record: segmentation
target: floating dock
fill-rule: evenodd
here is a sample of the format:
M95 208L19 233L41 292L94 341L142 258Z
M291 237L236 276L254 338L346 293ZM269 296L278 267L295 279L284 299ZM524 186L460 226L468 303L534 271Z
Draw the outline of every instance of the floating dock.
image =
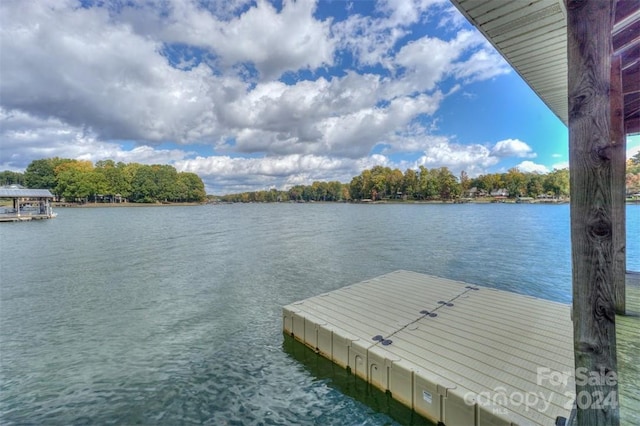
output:
M283 328L285 332L330 360L370 383L429 420L449 426L464 425L555 425L569 419L575 399L573 332L569 305L499 290L407 271L397 271L392 273L288 305L283 308ZM628 316L617 317L618 329L619 388L621 407L621 424L636 424L640 417L640 276L627 275Z
M283 308L283 327L285 332L380 389L426 418L449 426L468 425L555 424L558 417L569 418L574 400L572 329L569 305L407 271L397 271L389 274L288 305Z
M23 222L35 220L51 219L58 215L55 213L48 214L26 215L4 214L0 213L0 222Z
M619 379L618 388L620 395L620 412L621 426L635 426L640 425L640 273L626 273L626 316L616 315L616 328L618 375Z

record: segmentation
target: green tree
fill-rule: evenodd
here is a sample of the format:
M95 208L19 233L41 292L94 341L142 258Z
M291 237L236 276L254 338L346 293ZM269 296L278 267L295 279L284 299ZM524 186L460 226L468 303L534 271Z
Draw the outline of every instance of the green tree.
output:
M290 200L299 201L303 200L302 196L304 188L302 185L296 185L289 189L288 193L289 197Z
M629 174L640 174L640 151L637 153L632 157L627 160L626 167L626 173Z
M350 201L352 200L350 192L350 185L348 184L341 184L341 191L342 197L341 199L346 201Z
M469 190L471 187L471 180L466 172L463 169L460 174L460 183L461 191L463 192Z
M421 165L419 168L418 177L418 190L420 198L425 199L434 199L438 197L439 192L437 179L437 175L433 172Z
M105 183L106 188L99 191L102 195L109 195L112 200L117 196L128 198L130 194L131 190L130 182L127 178L127 174L125 173L126 167L125 163L120 162L116 164L113 160L96 161L95 168L95 172L99 175L101 180Z
M89 161L69 160L58 165L54 170L57 183L54 189L56 193L63 197L66 201L75 202L85 202L97 193L97 181L92 163Z
M310 185L308 186L304 186L303 189L302 196L303 200L308 201L315 200L315 194L313 189Z
M504 188L505 184L503 178L501 174L489 174L485 175L481 175L474 179L472 186L476 186L478 188L489 192L503 188Z
M178 180L178 174L175 168L169 165L152 165L153 177L157 190L155 197L155 201L176 201L178 198L176 184Z
M180 193L180 200L188 202L203 202L206 198L206 193L203 181L201 179L197 174L188 172L180 172L178 175L178 183L177 187Z
M563 169L555 169L551 172L547 174L544 180L543 185L545 192L550 193L557 197L565 196L569 196L569 168Z
M414 199L418 191L418 177L414 169L407 169L404 174L403 178L402 191L406 198Z
M543 186L544 178L541 174L533 173L528 175L527 188L527 195L534 198L544 193L544 184Z
M640 193L640 151L627 160L626 167L626 190L627 194L635 194Z
M355 199L360 200L364 198L363 178L361 174L357 176L353 177L349 185L349 190L351 199Z
M343 200L342 183L335 181L330 181L327 185L327 201L339 201Z
M434 170L435 179L437 184L437 189L438 195L441 200L450 200L459 197L461 193L461 187L456 178L449 170L447 167L441 167L441 168Z
M153 170L152 166L146 165L139 165L135 168L132 183L132 188L131 199L135 202L148 203L157 202L159 191L154 170Z
M24 174L7 170L0 172L0 186L11 185L24 185Z
M29 188L47 189L54 190L57 184L56 168L62 164L73 161L73 160L55 157L53 158L35 160L30 163L25 170L24 177L25 186Z
M327 201L327 190L328 190L326 182L314 181L311 186L311 199L315 201Z
M361 173L362 181L362 199L372 198L374 195L374 190L373 175L371 170L366 169Z
M516 197L523 196L527 194L527 179L524 173L520 172L518 168L511 168L507 172L502 179L508 192L510 197Z
M393 169L388 173L387 178L387 185L389 193L389 197L396 198L404 191L402 190L404 177L402 172L398 169Z
M25 185L30 188L53 189L56 185L56 176L54 170L55 167L50 159L33 160L27 167L25 173Z
M389 195L388 181L387 176L391 173L391 169L387 167L379 166L375 166L370 170L371 178L371 198L374 200L385 198Z

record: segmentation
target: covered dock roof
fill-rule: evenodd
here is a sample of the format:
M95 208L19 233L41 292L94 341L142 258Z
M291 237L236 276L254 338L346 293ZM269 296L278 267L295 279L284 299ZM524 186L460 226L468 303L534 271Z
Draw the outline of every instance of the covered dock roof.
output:
M54 198L53 194L47 189L33 189L25 188L17 186L11 186L9 187L0 187L0 198Z
M11 200L12 206L0 205L0 222L10 222L27 221L37 219L48 219L57 216L52 210L51 203L55 196L47 189L33 189L25 188L19 185L12 185L0 187L0 199L7 199Z
M567 11L563 0L506 1L502 0L450 0L473 25L482 32L485 36L553 112L568 126L568 99L567 19ZM615 5L615 19L612 32L613 55L620 56L624 105L624 121L627 134L640 133L640 0L618 0Z

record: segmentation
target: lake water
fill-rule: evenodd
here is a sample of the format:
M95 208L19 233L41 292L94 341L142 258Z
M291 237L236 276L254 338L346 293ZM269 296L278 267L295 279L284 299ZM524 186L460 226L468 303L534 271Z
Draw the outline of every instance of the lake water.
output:
M394 421L385 414L342 393L329 379L318 377L283 349L280 309L283 305L398 269L411 270L569 303L571 298L569 206L492 204L428 205L248 204L187 207L59 209L57 219L0 225L0 419L3 424L336 424L384 425ZM628 269L640 271L640 205L627 206Z

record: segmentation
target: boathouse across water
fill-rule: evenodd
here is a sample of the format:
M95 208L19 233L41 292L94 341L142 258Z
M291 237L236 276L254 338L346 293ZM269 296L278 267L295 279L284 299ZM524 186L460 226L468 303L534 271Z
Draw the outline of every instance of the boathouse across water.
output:
M0 200L11 200L11 206L4 205L0 207L0 222L7 222L24 221L38 219L48 219L55 216L52 210L51 203L54 197L48 189L30 189L17 185L0 187Z

